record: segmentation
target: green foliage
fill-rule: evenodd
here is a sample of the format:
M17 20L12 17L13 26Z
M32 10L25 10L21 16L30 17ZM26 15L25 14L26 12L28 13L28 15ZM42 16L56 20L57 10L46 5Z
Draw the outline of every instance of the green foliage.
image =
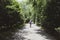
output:
M34 20L33 18L34 22L36 22L37 25L41 25L41 23L44 19L45 17L43 15L46 5L46 0L35 0L33 1L34 13Z
M20 15L20 10L19 6L17 2L12 2L15 0L0 0L0 5L1 3L0 8L0 29L5 28L16 28L14 27L18 28L18 26L21 27L18 25L22 25L24 22L24 21L21 14Z
M46 16L45 20L44 21L43 23L42 21L42 26L46 29L51 30L55 30L56 27L57 29L60 25L60 7L59 9L60 5L59 7L60 3L59 4L60 1L58 0L49 0L51 1L47 1L47 5L46 10L44 14L44 16Z
M21 8L21 10L20 9L22 15L23 15L24 18L24 22L27 22L28 23L30 19L32 19L32 16L33 16L33 7L31 3L28 3L28 1L26 2L19 3L21 6L20 8ZM28 4L27 3L28 3Z
M50 31L55 30L56 27L57 29L60 25L60 20L59 22L60 18L60 10L59 6L60 8L59 4L60 6L60 1L58 0L29 0L32 2L29 2L33 5L34 9L33 7L34 10L32 18L35 24L36 21L36 24L40 26L40 25L47 30L48 28L49 31L52 30Z

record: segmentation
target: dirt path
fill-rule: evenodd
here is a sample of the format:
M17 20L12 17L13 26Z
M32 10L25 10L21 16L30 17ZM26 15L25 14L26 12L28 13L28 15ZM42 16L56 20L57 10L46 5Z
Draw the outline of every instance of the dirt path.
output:
M31 29L29 25L30 24L26 24L24 29L23 30L19 30L18 33L17 31L13 37L15 37L14 40L51 40L51 38L54 39L51 37L49 38L48 34L47 34L41 30L41 28L36 26L35 24L32 24Z

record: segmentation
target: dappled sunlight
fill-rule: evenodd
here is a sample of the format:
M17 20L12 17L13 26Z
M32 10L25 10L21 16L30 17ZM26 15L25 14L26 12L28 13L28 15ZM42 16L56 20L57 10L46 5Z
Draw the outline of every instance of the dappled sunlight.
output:
M43 35L36 33L38 32L42 32L40 31L36 31L40 29L37 25L36 27L36 24L32 24L32 25L30 29L30 24L26 24L24 29L22 30L18 30L20 31L16 32L15 37L16 35L18 39L21 38L19 39L26 40L49 40L51 39L47 39L46 36L41 36ZM17 40L16 38L15 40Z
M30 39L31 40L49 40L45 38L46 37L39 34L35 33L38 32L37 30L41 29L35 25L37 24L32 24L31 29L29 24L26 24L25 28L26 26L26 29L23 30L28 32L26 36L25 34L24 36L26 39L26 40ZM27 28L27 27L28 27L29 28Z

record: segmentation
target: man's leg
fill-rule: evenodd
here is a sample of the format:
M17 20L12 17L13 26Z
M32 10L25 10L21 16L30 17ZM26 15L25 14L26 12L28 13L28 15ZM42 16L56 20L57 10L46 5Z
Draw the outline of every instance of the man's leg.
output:
M30 27L31 29L31 25L30 23Z

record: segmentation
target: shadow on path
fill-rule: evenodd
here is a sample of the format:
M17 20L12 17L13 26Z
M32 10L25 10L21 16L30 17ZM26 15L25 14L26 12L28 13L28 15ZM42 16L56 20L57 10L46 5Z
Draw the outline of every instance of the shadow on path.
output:
M55 40L60 40L60 33L56 31L53 31L50 33L43 30L37 30L41 32L36 32L39 34L43 36L46 36L46 39Z

